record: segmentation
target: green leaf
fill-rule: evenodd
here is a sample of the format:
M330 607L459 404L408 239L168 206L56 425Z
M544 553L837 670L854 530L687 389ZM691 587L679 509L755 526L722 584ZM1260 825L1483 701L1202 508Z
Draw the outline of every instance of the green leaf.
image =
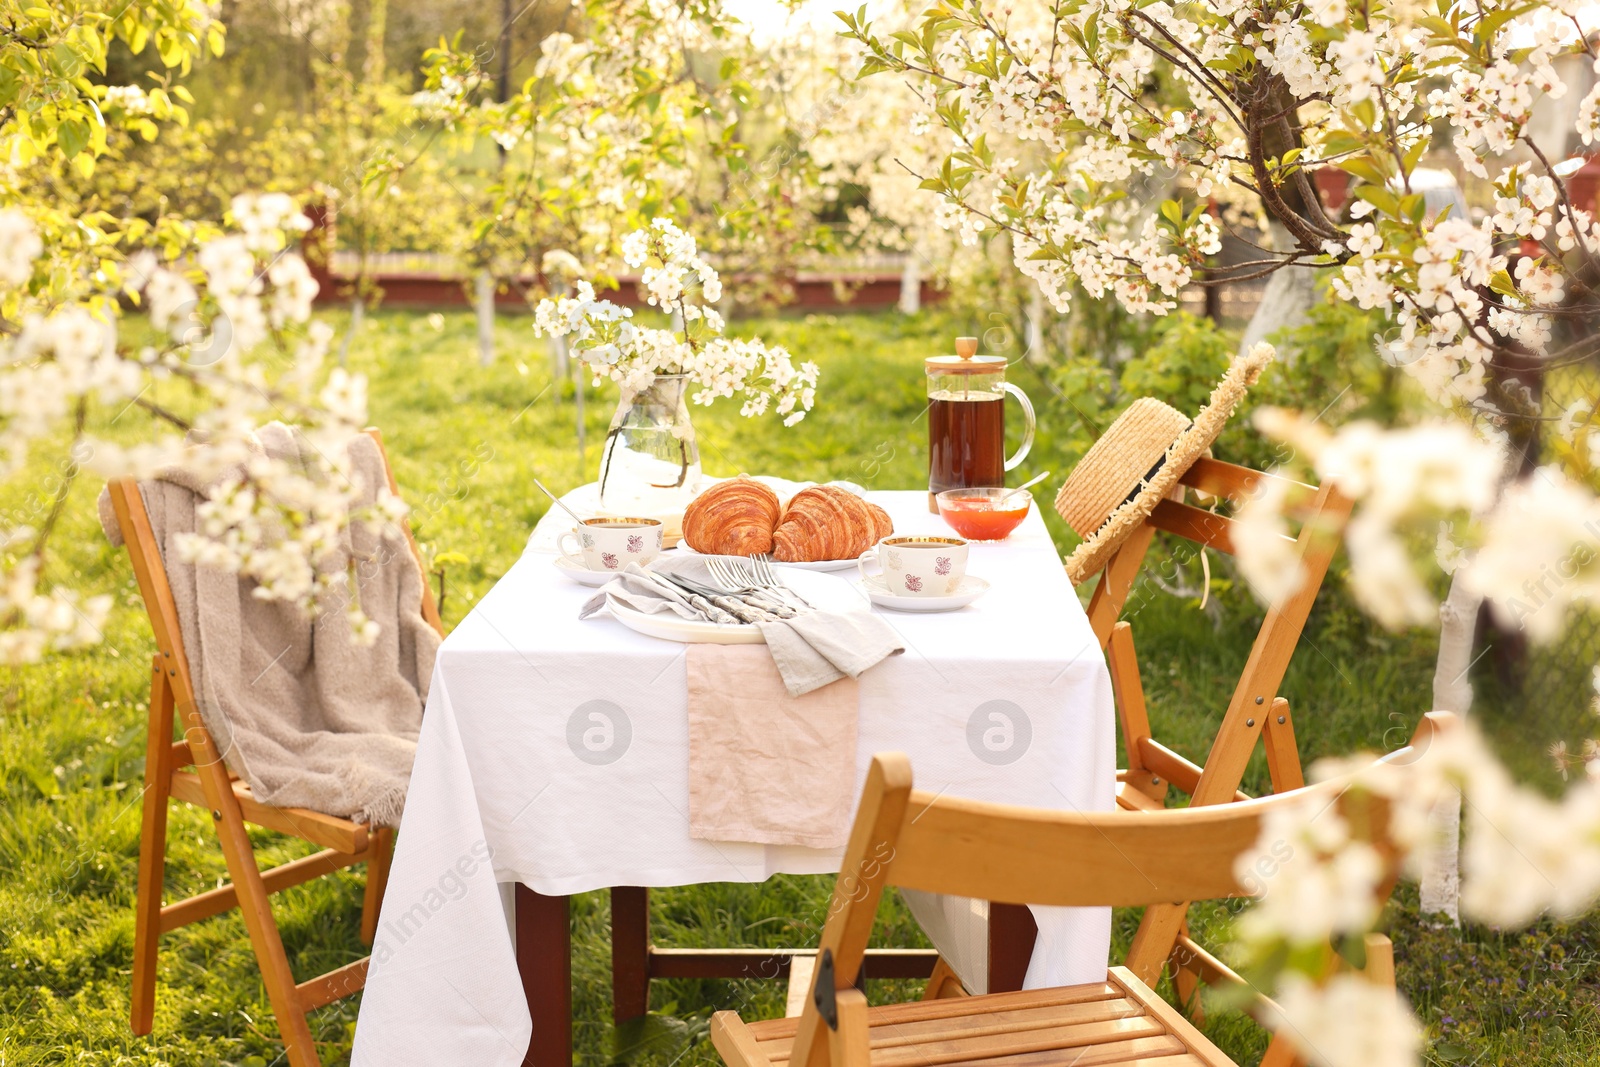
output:
M57 132L58 142L66 158L70 160L76 156L89 144L90 132L88 124L78 119L68 119L59 126Z
M1357 188L1354 192L1355 196L1371 204L1392 218L1399 218L1402 214L1399 199L1391 192L1380 185L1364 185Z
M1407 178L1414 171L1418 163L1430 144L1430 138L1423 136L1404 153L1403 160L1403 169Z
M1339 168L1370 184L1381 186L1386 183L1386 176L1374 161L1370 155L1355 155L1340 161L1336 164Z
M1162 202L1160 206L1160 214L1175 226L1181 228L1183 221L1183 213L1180 205L1176 201L1168 199Z

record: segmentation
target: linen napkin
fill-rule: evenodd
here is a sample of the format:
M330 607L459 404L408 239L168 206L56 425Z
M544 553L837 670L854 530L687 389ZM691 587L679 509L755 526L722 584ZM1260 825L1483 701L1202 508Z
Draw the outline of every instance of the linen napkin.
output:
M820 610L803 613L792 619L758 623L767 644L767 652L790 697L799 697L845 678L852 679L888 657L904 653L904 646L892 626L868 611L833 612ZM583 605L579 617L585 620L614 601L648 614L671 612L687 619L702 620L705 616L680 592L657 582L635 564L631 564ZM689 556L672 560L656 559L649 568L657 574L675 574L691 581L715 586L703 556Z
M834 849L844 846L851 828L858 725L858 682L848 677L801 696L791 696L773 658L754 645L691 644L687 652L689 751L689 835L697 839Z

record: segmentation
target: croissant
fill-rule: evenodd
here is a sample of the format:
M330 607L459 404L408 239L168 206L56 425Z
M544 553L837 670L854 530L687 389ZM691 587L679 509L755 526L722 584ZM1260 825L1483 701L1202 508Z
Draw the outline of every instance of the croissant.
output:
M751 555L773 551L773 530L778 524L782 510L779 498L773 490L761 483L742 475L711 486L692 501L684 513L683 538L697 552L709 554Z
M780 562L811 562L854 558L892 531L892 522L882 509L836 486L822 485L802 490L793 497L773 535L773 556Z

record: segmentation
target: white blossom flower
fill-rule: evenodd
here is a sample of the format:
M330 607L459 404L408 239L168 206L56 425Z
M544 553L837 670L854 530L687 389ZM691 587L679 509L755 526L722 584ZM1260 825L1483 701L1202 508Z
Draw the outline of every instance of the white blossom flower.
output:
M29 217L16 208L2 208L0 212L0 287L19 287L27 283L33 272L33 261L43 252L43 243Z
M1336 974L1320 986L1293 972L1284 979L1275 995L1275 1010L1266 1024L1276 1031L1285 1032L1316 1067L1415 1067L1423 1038L1423 1030L1392 988L1375 984L1358 975Z

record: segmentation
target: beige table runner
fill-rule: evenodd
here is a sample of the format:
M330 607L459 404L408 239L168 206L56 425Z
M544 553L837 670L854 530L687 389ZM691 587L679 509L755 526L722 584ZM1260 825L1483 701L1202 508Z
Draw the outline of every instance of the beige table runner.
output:
M704 840L831 848L845 845L854 807L859 684L848 676L800 696L790 696L766 646L691 644L687 648L690 836Z

